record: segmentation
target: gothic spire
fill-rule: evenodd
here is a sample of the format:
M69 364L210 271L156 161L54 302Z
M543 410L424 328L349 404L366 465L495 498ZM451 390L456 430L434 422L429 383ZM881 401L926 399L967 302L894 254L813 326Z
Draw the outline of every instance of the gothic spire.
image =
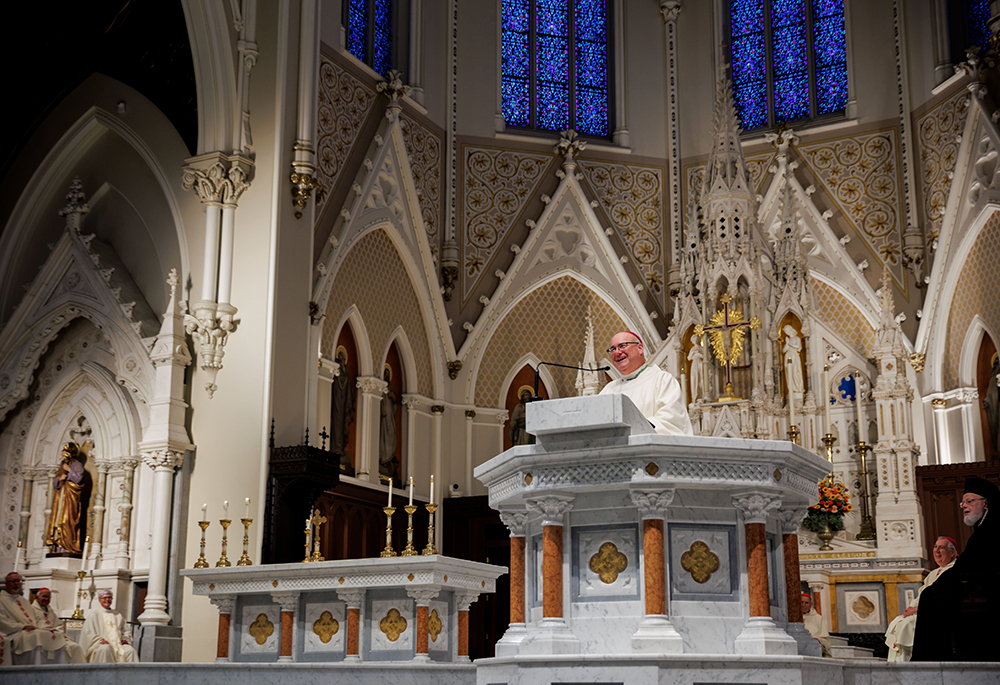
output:
M716 88L713 126L714 124L713 146L704 181L704 204L708 204L710 200L722 195L740 194L752 201L754 196L750 191L746 166L740 142L741 130L737 120L732 94L731 82L727 74L728 65L723 64L720 68Z

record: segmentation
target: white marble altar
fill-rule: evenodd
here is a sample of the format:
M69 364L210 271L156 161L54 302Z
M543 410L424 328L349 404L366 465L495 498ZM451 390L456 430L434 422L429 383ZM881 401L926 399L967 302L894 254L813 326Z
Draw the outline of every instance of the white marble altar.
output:
M180 573L193 581L193 594L207 596L220 610L218 661L256 663L277 662L468 662L468 608L483 593L495 592L496 580L507 568L435 555L185 570Z

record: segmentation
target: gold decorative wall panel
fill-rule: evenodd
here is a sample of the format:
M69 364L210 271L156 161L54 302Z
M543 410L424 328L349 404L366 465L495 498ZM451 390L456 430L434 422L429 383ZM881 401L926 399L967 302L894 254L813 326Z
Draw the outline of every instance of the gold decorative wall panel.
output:
M918 135L917 145L920 158L920 187L924 219L927 223L926 238L930 242L938 237L951 184L951 174L954 170L960 143L958 137L964 130L969 108L970 94L964 88L917 119L916 128Z
M600 205L633 262L641 273L645 286L654 294L656 303L663 303L664 273L664 233L663 186L664 170L660 167L609 163L586 160L578 160L586 180L593 190Z
M441 214L441 158L442 142L440 138L414 118L404 113L400 118L400 129L405 143L411 171L420 203L421 215L430 245L432 255L437 259L439 249Z
M812 280L812 290L816 305L815 312L830 328L838 333L842 339L850 343L865 357L871 354L875 340L873 329L860 311L841 293L824 282Z
M360 131L369 114L377 92L332 59L321 53L319 71L317 168L316 217L318 221L322 215L332 191L338 181L345 162L358 140Z
M476 383L476 405L484 407L496 406L503 381L519 358L530 351L540 359L559 360L569 363L582 360L586 331L586 310L591 306L594 319L595 350L598 360L605 355L604 351L614 333L624 329L625 325L606 302L579 281L569 276L564 276L534 290L517 303L500 324L488 344L479 368ZM574 371L551 369L556 388L549 388L554 396L564 397L576 395Z
M381 357L388 347L389 337L399 325L404 329L412 350L418 379L407 379L407 392L416 391L427 396L433 396L431 353L417 295L406 276L407 272L399 255L384 230L376 230L367 234L354 246L336 275L327 303L321 347L321 354L328 359L333 359L338 323L352 304L356 305L366 327L371 345L371 355L376 368L381 366Z
M973 318L977 313L986 325L996 332L1000 330L1000 270L997 266L1000 261L1000 212L995 212L985 224L961 270L949 316L943 368L944 390L950 390L961 386L960 367L961 350Z
M899 172L897 130L892 128L856 136L840 138L797 147L807 166L819 180L848 223L871 250L881 265L887 268L899 287L905 291L904 271L901 260L903 220L902 183Z
M462 223L463 227L462 264L463 302L467 299L499 250L529 200L536 196L537 187L555 158L553 155L489 148L463 147L463 160Z
M589 563L589 569L597 575L604 584L613 584L618 578L619 574L623 572L628 566L628 557L621 552L613 542L604 542L600 547L598 552L591 556Z

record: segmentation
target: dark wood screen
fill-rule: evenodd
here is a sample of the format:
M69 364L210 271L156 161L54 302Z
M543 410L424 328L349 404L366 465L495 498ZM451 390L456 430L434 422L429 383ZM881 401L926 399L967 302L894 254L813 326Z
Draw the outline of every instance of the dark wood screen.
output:
M930 553L936 538L943 535L954 538L959 544L961 552L971 535L972 528L964 524L959 506L964 488L964 482L967 477L978 476L1000 485L1000 461L921 466L916 469L918 495L922 504L924 524L924 547ZM997 503L997 511L1000 512L1000 503Z

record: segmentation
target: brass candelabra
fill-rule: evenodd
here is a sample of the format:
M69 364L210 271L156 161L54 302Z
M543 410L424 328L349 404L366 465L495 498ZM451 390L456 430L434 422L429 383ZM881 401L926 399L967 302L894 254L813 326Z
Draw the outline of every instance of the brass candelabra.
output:
M379 555L384 558L398 556L391 545L392 527L392 516L396 509L393 507L386 507L382 508L387 517L386 532L386 543L385 547Z
M81 620L85 618L81 608L82 598L82 584L83 580L86 575L86 570L81 570L77 572L78 580L76 603L76 607L70 619Z
M440 554L434 543L434 529L435 531L434 522L435 512L439 506L429 502L425 507L429 513L428 540L426 547L423 549L422 554L426 556Z
M252 562L248 555L248 548L249 538L248 533L249 527L253 520L248 518L242 518L241 521L244 527L243 546L243 551L242 555L238 561L236 566L248 566L252 565Z
M799 428L795 425L791 425L787 433L789 441L793 442L795 444L799 444L799 438L801 434Z
M857 448L861 458L861 470L860 477L862 484L862 492L861 496L862 510L862 519L859 531L855 539L865 541L876 539L872 518L870 514L868 474L866 466L866 453L871 450L871 446L867 444L863 440L858 443Z
M227 557L227 529L231 523L231 519L223 519L219 521L222 526L223 532L221 546L221 556L214 566L218 567L230 567L231 564Z
M198 524L201 529L200 551L200 555L193 568L208 568L209 564L205 556L206 538L206 531L211 522L208 521L199 521Z
M302 563L308 563L312 561L310 554L311 546L311 540L312 532L311 521L309 527L305 529L305 551L304 558Z
M408 516L407 539L407 543L405 549L401 552L401 556L416 556L418 553L413 544L413 515L416 511L418 507L415 505L410 504L403 507Z
M837 440L837 438L831 433L826 433L821 439L826 449L826 457L830 465L830 473L828 478L832 480L833 474L832 462L833 460L833 447Z

